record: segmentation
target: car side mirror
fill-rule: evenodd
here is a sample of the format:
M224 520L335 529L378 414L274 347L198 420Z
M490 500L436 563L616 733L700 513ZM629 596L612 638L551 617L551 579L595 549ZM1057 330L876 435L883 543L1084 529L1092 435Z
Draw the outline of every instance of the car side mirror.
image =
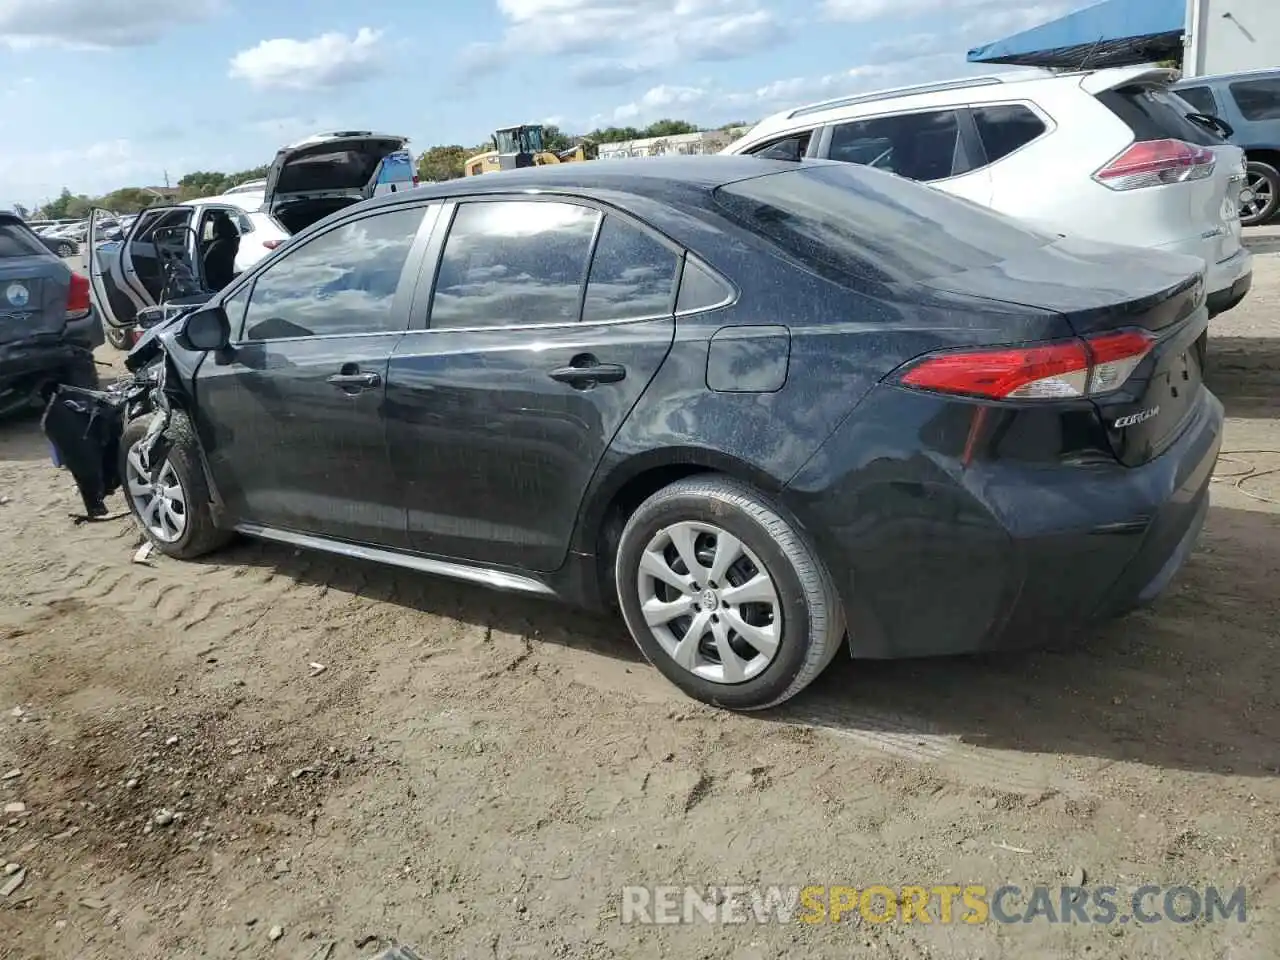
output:
M193 312L185 320L176 338L180 346L191 351L220 353L227 350L230 344L230 328L228 316L222 306L211 306Z

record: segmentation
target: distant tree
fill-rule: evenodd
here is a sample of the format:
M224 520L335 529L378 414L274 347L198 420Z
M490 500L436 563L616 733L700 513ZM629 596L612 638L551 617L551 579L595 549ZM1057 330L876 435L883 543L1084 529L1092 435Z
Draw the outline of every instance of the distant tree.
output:
M556 152L567 150L574 146L574 139L562 132L558 126L551 124L543 125L543 134L544 148L549 151Z
M418 175L422 181L441 181L459 178L464 175L464 166L466 159L475 153L457 144L442 146L434 146L428 149L418 159Z
M661 119L649 125L641 134L641 138L663 137L665 138L698 132L699 127L686 121L670 119Z
M135 213L155 204L157 198L151 193L140 188L128 187L111 192L94 203L96 205L119 214Z

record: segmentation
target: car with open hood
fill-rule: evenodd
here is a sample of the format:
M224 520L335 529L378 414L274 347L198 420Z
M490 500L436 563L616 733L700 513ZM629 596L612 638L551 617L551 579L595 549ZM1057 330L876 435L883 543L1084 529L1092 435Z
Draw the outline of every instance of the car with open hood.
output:
M115 215L94 209L89 220L89 270L94 302L108 329L108 337L116 347L129 347L141 320L166 304L200 302L273 252L291 236L340 209L386 191L389 176L398 184L415 184L411 163L405 171L408 137L364 131L344 131L314 135L279 150L262 185L261 201L251 193L151 207L142 212L121 238L107 241L105 225Z

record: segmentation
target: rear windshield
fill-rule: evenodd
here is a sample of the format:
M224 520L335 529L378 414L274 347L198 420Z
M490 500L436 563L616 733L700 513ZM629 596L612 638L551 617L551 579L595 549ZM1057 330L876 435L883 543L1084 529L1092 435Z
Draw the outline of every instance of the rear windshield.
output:
M280 193L362 189L370 183L384 158L398 147L386 141L339 142L327 149L322 146L292 158L282 167L276 189Z
M1056 239L984 207L895 175L845 163L804 164L795 170L739 181L716 189L717 200L730 215L812 269L838 282L865 281L880 283L917 282L968 270L984 268L1047 244Z
M48 249L24 223L10 218L0 218L0 259L8 259L48 254Z
M1103 92L1097 96L1098 100L1130 127L1137 141L1148 141L1172 138L1203 146L1222 145L1223 139L1204 127L1189 120L1186 115L1187 111L1181 100L1162 88L1143 85L1136 85Z

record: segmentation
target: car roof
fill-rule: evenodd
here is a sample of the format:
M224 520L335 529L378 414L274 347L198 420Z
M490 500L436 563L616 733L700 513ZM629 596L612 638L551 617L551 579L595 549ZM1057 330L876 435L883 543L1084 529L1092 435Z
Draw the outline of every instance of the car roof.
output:
M1261 79L1270 76L1280 76L1280 68L1274 67L1264 68L1234 72L1183 78L1172 85L1176 88L1191 86L1198 86L1212 83L1244 79Z
M961 77L929 83L892 87L857 93L796 106L768 116L757 123L732 145L754 142L764 135L814 127L854 114L872 115L884 111L932 106L936 104L955 105L1006 99L1017 96L1030 86L1053 85L1078 85L1093 74L1114 78L1117 83L1130 76L1139 77L1150 73L1154 67L1148 65L1059 72L1037 67L1023 68L990 75Z
M423 184L414 190L390 194L369 202L370 206L393 205L437 197L445 198L497 193L520 193L565 191L589 195L602 192L629 193L658 198L664 193L671 196L710 192L719 186L750 178L799 169L797 162L765 159L751 156L697 155L634 158L553 164Z

